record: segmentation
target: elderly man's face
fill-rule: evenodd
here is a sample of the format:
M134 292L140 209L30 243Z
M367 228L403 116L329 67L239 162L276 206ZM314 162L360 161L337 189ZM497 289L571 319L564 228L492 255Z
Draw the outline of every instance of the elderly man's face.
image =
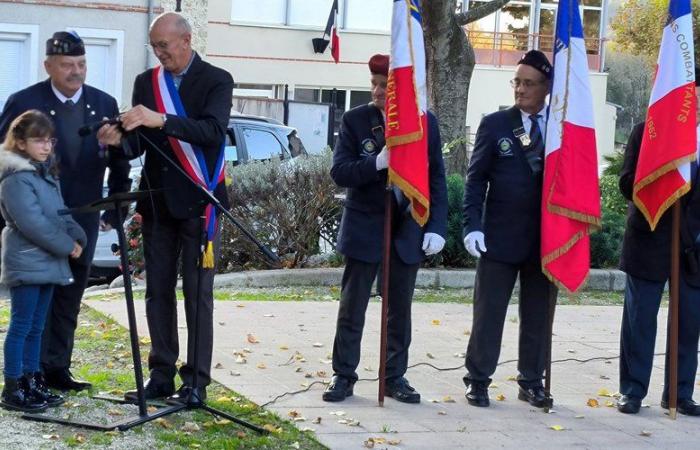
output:
M192 52L191 45L191 34L184 32L176 26L174 19L166 18L155 23L150 32L150 44L156 56L164 68L170 72L175 73L181 73L187 66Z
M515 77L512 81L514 90L515 106L526 113L532 114L536 114L543 108L546 97L549 92L549 83L545 76L538 70L528 65L521 64L516 67Z
M371 79L371 92L372 100L376 107L384 110L385 104L385 97L388 77L380 74L372 74Z
M87 69L86 62L85 55L77 56L53 55L47 57L44 63L45 69L53 84L61 93L67 97L72 97L85 82Z

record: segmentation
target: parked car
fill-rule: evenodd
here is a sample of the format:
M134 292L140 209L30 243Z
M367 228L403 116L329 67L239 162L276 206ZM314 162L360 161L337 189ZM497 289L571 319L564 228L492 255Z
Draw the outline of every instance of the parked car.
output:
M235 165L256 161L261 161L277 158L283 160L290 160L307 152L295 128L286 126L275 119L257 116L245 115L235 115L230 118L226 134L225 151L225 162ZM99 231L95 253L91 267L90 278L110 281L121 275L119 256L114 254L119 248L116 230ZM131 160L132 168L129 175L132 180L132 189L138 188L142 168L140 159ZM108 194L107 182L108 174L106 174L103 189L104 197Z

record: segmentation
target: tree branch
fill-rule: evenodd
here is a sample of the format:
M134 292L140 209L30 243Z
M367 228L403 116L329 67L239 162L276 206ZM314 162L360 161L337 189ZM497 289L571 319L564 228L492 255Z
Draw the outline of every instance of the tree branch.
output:
M475 8L471 8L466 12L459 13L455 15L455 19L458 25L463 26L476 21L495 12L500 9L511 0L492 0Z

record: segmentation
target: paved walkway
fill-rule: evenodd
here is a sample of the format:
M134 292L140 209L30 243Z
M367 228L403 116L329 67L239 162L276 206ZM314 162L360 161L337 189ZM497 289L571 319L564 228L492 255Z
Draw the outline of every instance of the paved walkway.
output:
M321 442L333 449L361 449L369 438L382 438L374 448L426 449L479 448L679 448L696 449L700 447L700 419L681 416L673 422L659 406L661 391L663 358L657 356L647 406L636 416L624 416L605 404L616 399L606 396L617 391L618 360L556 363L553 367L554 412L546 414L517 399L516 364L510 363L498 367L491 390L492 408L480 409L467 405L462 384L463 368L441 372L425 366L408 369L407 377L423 396L421 405L405 405L388 398L383 409L376 405L377 382L371 381L359 382L355 388L355 396L339 404L323 403L321 399L322 385L315 385L307 392L282 398L268 407L285 418L296 414L299 428L313 428ZM215 304L215 341L213 378L261 405L284 392L298 390L317 380L328 380L332 372L330 361L337 302L246 302L222 301ZM411 363L428 362L440 367L461 367L471 325L471 306L448 304L414 304ZM560 306L556 314L553 360L569 358L615 357L617 353L621 307ZM379 304L373 300L368 311L362 359L358 372L361 378L374 378L377 370ZM517 308L508 311L501 361L517 358ZM86 300L89 305L125 324L125 307L122 301ZM139 334L147 335L143 301L136 301ZM185 338L184 315L181 309L180 339ZM659 336L657 351L662 351L665 337ZM595 399L600 407L587 406L589 399ZM665 309L660 316L660 324L665 322ZM388 441L401 441L396 446Z

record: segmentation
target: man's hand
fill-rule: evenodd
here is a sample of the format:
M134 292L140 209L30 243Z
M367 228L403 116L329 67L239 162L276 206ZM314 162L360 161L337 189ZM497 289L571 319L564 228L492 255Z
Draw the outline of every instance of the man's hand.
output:
M105 123L98 131L96 136L98 141L100 145L105 146L112 146L117 147L121 145L122 133L120 129L119 125L115 124L110 125ZM102 119L106 119L106 117Z
M389 152L386 146L384 146L380 153L377 155L376 160L376 169L377 171L385 169L387 169L389 161L388 160L389 156Z
M479 258L482 252L486 252L485 239L484 233L479 231L474 231L467 234L464 239L464 244L467 251L474 257Z
M70 255L71 258L76 259L80 257L82 253L82 248L78 242L74 242L74 247Z
M443 248L445 243L445 239L441 236L435 233L425 233L422 246L422 250L424 251L427 256L433 255L439 253Z
M137 105L130 110L122 114L120 117L124 130L128 132L140 126L143 126L149 128L162 128L164 125L163 114L152 110L142 105Z
M100 220L99 230L104 232L112 230L112 226L108 223L103 220Z

